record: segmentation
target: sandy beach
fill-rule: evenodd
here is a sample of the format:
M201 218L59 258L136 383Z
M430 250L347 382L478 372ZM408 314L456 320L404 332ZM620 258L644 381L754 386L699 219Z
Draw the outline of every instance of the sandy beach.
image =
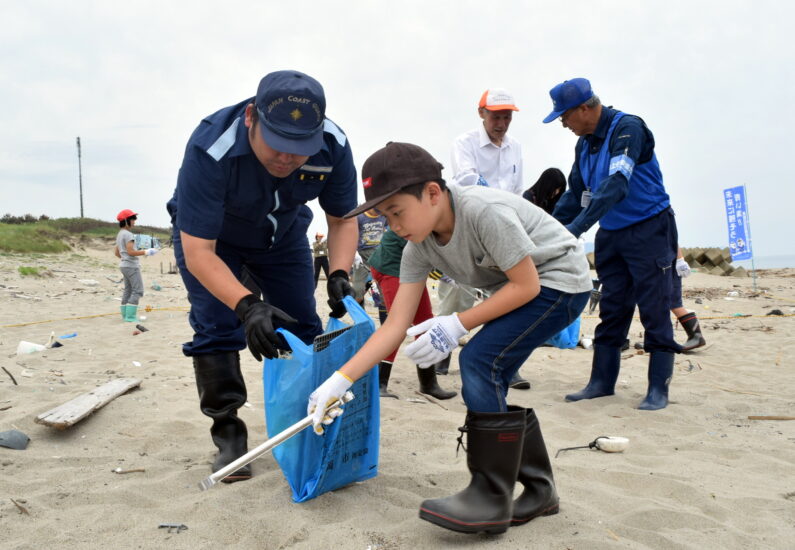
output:
M550 455L564 447L586 445L599 435L627 436L631 446L622 454L576 449L552 459L562 512L510 529L502 536L455 534L418 519L420 500L452 494L468 484L465 453L456 454L457 429L466 412L460 395L442 404L417 403L415 367L400 353L389 385L402 399L382 399L380 475L299 505L292 502L288 485L270 454L253 463L254 479L201 492L196 485L208 475L215 449L209 437L210 420L200 414L191 361L181 354L181 343L191 338L186 294L179 275L164 273L174 261L170 248L142 262L146 293L141 302L146 332L134 336L135 324L122 322L118 312L121 278L109 243L58 255L0 255L0 363L16 380L0 370L0 431L19 429L32 439L26 450L0 449L0 547L8 549L89 548L138 549L375 549L490 548L781 549L795 547L795 421L748 419L752 416L794 416L795 408L795 269L760 271L754 292L752 278L718 277L696 273L684 281L685 305L699 315L708 345L696 353L677 356L668 408L651 413L635 409L646 391L647 356L626 350L615 396L576 403L564 403L564 394L581 389L589 378L591 350L540 348L520 370L534 385L530 391L511 390L508 401L537 411ZM80 423L62 432L34 422L36 416L115 378L141 378L140 388L119 397ZM260 364L245 350L241 355L250 398L239 414L248 423L250 448L266 440ZM59 336L77 332L76 338L61 339L62 347L17 357L19 340L44 344L52 333ZM461 384L454 356L449 377L439 377L442 386L459 390ZM18 266L45 266L52 277L21 277ZM598 319L585 315L582 332L592 335ZM641 340L641 325L636 319L629 333L633 343ZM160 523L185 524L188 530L168 533ZM323 282L317 291L318 304L326 304ZM684 341L684 332L677 326L676 339ZM118 474L113 469L145 471ZM766 315L777 308L784 316Z

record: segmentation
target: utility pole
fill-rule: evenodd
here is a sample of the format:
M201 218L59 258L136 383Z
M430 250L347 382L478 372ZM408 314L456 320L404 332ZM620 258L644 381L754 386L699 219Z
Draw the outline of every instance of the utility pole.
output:
M83 203L82 174L81 153L81 143L79 135L76 139L77 150L78 156L79 178L80 202L80 217L84 218Z

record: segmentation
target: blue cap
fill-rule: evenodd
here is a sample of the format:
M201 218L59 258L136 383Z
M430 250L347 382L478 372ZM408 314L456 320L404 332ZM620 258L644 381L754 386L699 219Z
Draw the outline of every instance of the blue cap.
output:
M325 117L325 100L324 91L320 83L312 77L298 71L287 70L269 73L260 82L255 99L262 137L268 146L279 152L307 156L315 155L323 146L323 129Z
M578 106L590 99L594 95L589 81L584 78L576 78L562 82L552 88L549 93L553 103L553 110L543 121L543 123L548 123L553 121L562 115L565 111Z

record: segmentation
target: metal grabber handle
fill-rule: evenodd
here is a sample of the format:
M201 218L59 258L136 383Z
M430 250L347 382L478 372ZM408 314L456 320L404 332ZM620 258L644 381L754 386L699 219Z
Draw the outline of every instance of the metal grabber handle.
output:
M199 488L204 491L216 484L229 475L237 471L242 467L247 465L308 427L312 425L312 415L307 415L306 417L292 425L260 445L206 478L198 484ZM326 411L347 403L354 399L354 395L350 392L346 392L342 397L326 407Z

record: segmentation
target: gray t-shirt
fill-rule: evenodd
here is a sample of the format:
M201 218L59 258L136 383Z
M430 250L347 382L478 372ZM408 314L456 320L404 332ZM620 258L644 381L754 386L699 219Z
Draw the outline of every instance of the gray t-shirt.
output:
M119 267L139 267L139 260L138 256L130 256L127 251L127 243L131 241L135 242L135 235L126 229L121 229L117 235L116 240L116 245L119 250L121 258L119 265Z
M454 233L447 244L440 245L432 234L419 244L409 242L404 250L400 270L400 282L408 283L425 281L430 270L438 269L458 282L494 293L508 281L505 272L529 255L534 263L542 286L569 293L581 293L592 289L589 267L582 244L561 224L541 209L520 196L505 191L479 186L463 187L449 186L455 217Z

